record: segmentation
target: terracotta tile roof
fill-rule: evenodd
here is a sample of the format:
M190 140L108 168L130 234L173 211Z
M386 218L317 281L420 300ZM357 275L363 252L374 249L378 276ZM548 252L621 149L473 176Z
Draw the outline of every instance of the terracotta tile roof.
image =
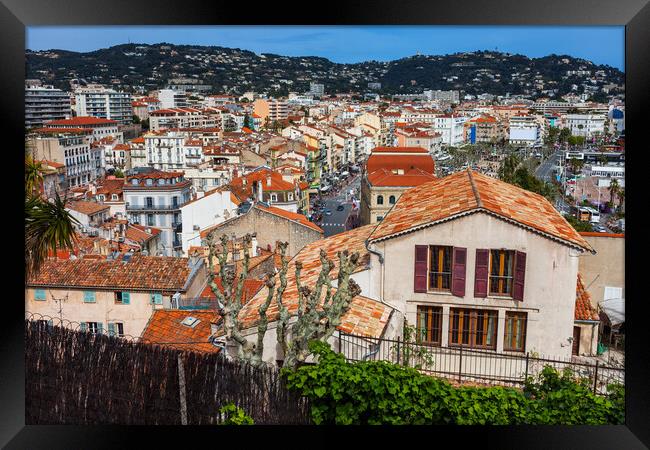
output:
M92 215L102 211L110 209L111 206L89 201L80 200L76 201L71 201L66 204L66 208L88 215Z
M622 233L612 233L590 232L579 232L580 235L584 237L601 237L620 238L624 238L626 234Z
M113 124L117 125L119 123L116 121L107 119L99 118L88 116L81 116L68 119L56 120L44 123L48 126L55 126L64 125L72 127L82 125L100 125Z
M373 154L370 155L366 163L366 173L371 173L377 170L382 169L392 170L395 169L401 169L405 171L414 168L418 168L431 174L435 174L435 163L433 157L427 153L425 154L407 154L399 155Z
M380 187L387 187L391 186L398 187L411 187L418 186L436 179L435 175L418 168L414 169L410 169L403 174L395 174L388 170L384 169L376 170L368 175L367 178L368 182L373 186Z
M370 236L371 240L383 239L463 213L482 210L531 228L562 241L589 251L594 251L586 240L571 226L543 196L468 169L421 185L405 191L389 213L377 226Z
M416 154L420 153L424 154L428 154L427 150L421 147L375 147L370 153L406 153L411 154L415 153Z
M44 134L70 133L79 134L92 134L92 129L74 127L60 128L50 128L44 127L46 128L39 128L34 130L35 133Z
M297 222L312 229L321 233L325 232L318 226L312 222L308 220L306 216L271 206L267 207L257 202L254 206L264 211L268 212L272 214L286 218L292 221Z
M146 141L144 141L144 137L137 137L139 138L132 139L130 142L138 144L142 144Z
M161 233L160 229L152 227L146 227L139 225L133 224L129 224L125 232L125 237L130 240L138 243L143 244L147 242L153 238ZM148 228L151 232L150 233L146 231Z
M370 259L370 255L365 247L365 241L375 225L367 225L314 242L304 247L289 263L287 275L287 286L283 298L283 302L291 313L295 313L298 306L297 287L295 281L295 265L297 261L302 262L301 280L302 284L313 288L320 273L320 264L319 253L322 247L327 253L328 257L335 263L335 267L330 273L331 278L335 280L338 275L338 262L337 251L347 250L351 252L359 252L360 258L355 272L366 270ZM362 296L358 296L353 299L351 308L343 318L339 328L347 332L372 337L380 337L386 325L392 309L384 304ZM265 299L267 294L267 288L263 287L242 309L239 317L243 328L248 328L254 326L259 318L258 309ZM267 313L270 321L277 320L279 313L277 302L272 302Z
M219 351L219 348L207 341L211 334L211 322L217 320L218 316L214 311L160 310L153 311L153 313L140 338L142 342L173 348L191 351L206 352L214 353ZM199 319L199 323L192 328L181 323L189 316Z
M580 274L577 277L576 296L575 305L574 320L595 321L599 321L599 315L591 303L591 296L586 290L584 283Z
M27 286L60 286L74 288L87 288L91 287L100 289L164 291L174 293L178 290L182 292L191 272L188 258L144 256L135 253L128 262L109 260L104 259L100 261L86 260L59 261L55 260L46 260L38 274L27 282Z

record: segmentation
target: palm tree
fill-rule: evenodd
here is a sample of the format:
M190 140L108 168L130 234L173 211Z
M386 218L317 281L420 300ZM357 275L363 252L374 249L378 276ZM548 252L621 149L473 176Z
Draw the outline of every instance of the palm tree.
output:
M34 162L32 158L26 157L25 184L25 270L28 278L36 274L45 260L48 256L49 251L55 251L62 248L72 249L77 238L73 225L78 222L65 208L65 200L61 199L57 192L54 201L48 201L41 196L40 189L40 181L42 177L40 165Z
M615 198L617 194L620 190L620 186L617 180L616 179L612 179L610 183L609 189L610 197L610 201L613 206Z
M620 188L617 193L618 201L619 203L618 208L619 212L622 210L624 201L625 199L625 190L624 188Z
M40 189L43 179L42 170L43 172L42 164L38 161L34 160L32 156L27 155L25 161L25 188L27 193L31 194L36 195Z

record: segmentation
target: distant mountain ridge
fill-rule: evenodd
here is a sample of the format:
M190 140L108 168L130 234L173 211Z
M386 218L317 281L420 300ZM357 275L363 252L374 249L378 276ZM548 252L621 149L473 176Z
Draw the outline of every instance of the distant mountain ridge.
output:
M213 46L161 44L124 44L84 53L64 50L26 51L26 76L30 79L35 78L69 91L71 79L82 79L89 83L100 83L126 90L139 89L143 91L162 88L170 84L170 80L189 79L194 82L212 86L208 92L215 93L229 92L239 94L247 91L266 92L273 95L286 95L289 91L306 92L311 82L323 83L327 94L345 92L367 92L369 82L381 83L381 94L418 93L424 89L457 90L474 95L478 94L547 96L552 92L556 97L571 92L581 93L585 91L599 96L623 93L624 73L615 68L566 55L551 55L535 58L492 51L480 51L442 55L418 55L385 62L371 61L351 64L335 63L323 57L290 57L267 53L259 54L246 50Z

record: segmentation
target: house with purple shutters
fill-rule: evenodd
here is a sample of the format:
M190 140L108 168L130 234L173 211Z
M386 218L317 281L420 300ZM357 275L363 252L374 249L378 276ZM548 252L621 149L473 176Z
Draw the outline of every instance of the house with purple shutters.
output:
M467 170L407 190L387 215L372 231L365 242L370 253L369 272L360 283L364 296L386 303L401 313L407 323L416 327L421 342L444 347L458 347L520 354L531 352L554 357L568 357L572 355L576 317L576 292L579 258L593 252L592 248L543 197L481 174Z

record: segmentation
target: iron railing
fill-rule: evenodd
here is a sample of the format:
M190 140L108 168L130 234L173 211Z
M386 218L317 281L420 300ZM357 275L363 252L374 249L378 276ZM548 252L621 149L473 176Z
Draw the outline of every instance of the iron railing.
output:
M363 337L338 331L338 351L349 361L386 361L417 369L424 373L452 379L459 382L468 381L510 386L522 386L528 378L537 376L545 366L549 365L560 371L569 368L576 376L591 379L594 393L606 394L607 385L614 383L624 384L625 371L623 367L607 366L598 361L594 363L581 362L578 358L551 358L529 352L524 354L506 353L499 353L495 351L472 349L461 347L445 347L421 343L407 342L401 339L395 340Z

